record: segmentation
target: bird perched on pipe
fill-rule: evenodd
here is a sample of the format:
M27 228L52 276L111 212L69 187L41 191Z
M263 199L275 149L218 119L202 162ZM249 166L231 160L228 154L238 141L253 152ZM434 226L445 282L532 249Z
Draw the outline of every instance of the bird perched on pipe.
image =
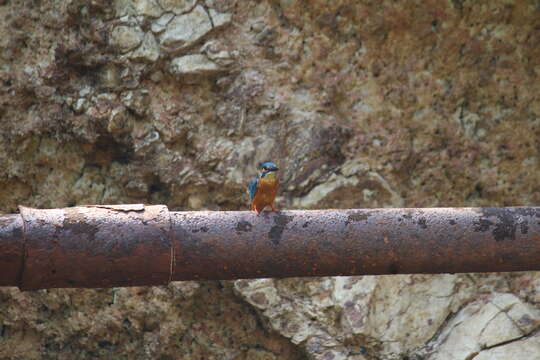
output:
M277 211L275 208L274 203L278 188L279 181L275 173L279 170L276 164L272 162L265 162L260 165L260 172L259 176L251 181L248 187L251 207L251 210L256 212L258 216L268 205L272 211Z

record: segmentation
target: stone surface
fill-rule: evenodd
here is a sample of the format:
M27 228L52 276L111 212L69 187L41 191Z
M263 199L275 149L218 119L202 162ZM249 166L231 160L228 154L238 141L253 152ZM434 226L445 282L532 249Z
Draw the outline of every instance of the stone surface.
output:
M473 358L476 360L494 360L517 359L540 359L540 336L536 335L535 336L511 343L507 345L491 349L482 350L478 355Z
M141 44L138 48L129 55L129 57L136 60L140 60L150 62L154 62L159 58L160 52L159 46L154 36L151 32L145 34Z
M378 353L390 358L398 354L410 353L420 348L434 336L452 312L459 308L474 292L471 281L464 277L448 275L432 276L415 275L409 276L378 277L371 276L359 277L341 277L312 280L295 279L285 280L242 280L235 283L235 290L263 314L272 329L291 339L293 343L304 344L315 359L325 359L326 352L340 347L340 353L349 356L356 350L346 344L359 342L358 348L362 347L364 352L374 354Z
M212 61L224 68L234 64L235 58L238 54L237 51L231 52L227 50L227 45L220 43L216 41L209 41L203 45L201 49L204 54Z
M166 27L169 22L174 18L174 14L170 13L166 13L161 16L161 17L157 19L152 23L151 28L154 33L160 33L165 30Z
M207 56L200 54L195 54L176 58L171 61L171 65L170 69L173 74L182 76L183 75L210 75L220 70L217 64L209 59Z
M161 6L165 11L172 12L178 15L187 12L193 8L197 2L196 0L157 0Z
M281 187L277 204L280 209L321 208L538 205L540 164L540 8L536 1L349 1L269 1L181 0L0 1L0 212L16 212L18 206L57 207L94 203L164 203L174 210L247 210L246 186L260 161L273 160L279 162ZM23 293L13 289L0 289L0 358L19 359L45 358L278 359L498 359L528 360L538 352L540 273L330 278L172 284L168 287L100 290L57 290ZM171 73L171 63L197 59L188 76Z
M0 358L19 359L39 359L44 358L73 359L110 358L121 357L138 359L157 358L206 359L303 359L299 351L275 334L269 334L259 327L257 318L246 306L232 296L229 288L221 286L217 283L199 284L192 282L182 282L163 287L145 288L123 288L96 290L54 290L22 293L16 289L3 289L0 298L3 305L0 309ZM21 306L26 308L24 312L13 311Z
M496 294L487 302L482 300L472 303L461 310L448 324L436 341L440 343L437 348L437 352L429 359L472 359L481 353L499 345L521 340L538 328L540 321L540 312L524 303L518 298L511 294Z
M209 11L209 15L212 20L213 27L217 28L220 27L227 25L231 23L232 18L231 14L227 13L220 13L216 11L212 8L210 8Z
M162 14L163 10L158 4L157 0L115 0L116 16L121 17L127 15L136 15L153 17L157 17Z
M121 26L117 26L112 32L112 45L118 47L121 52L126 52L135 48L140 45L143 40L144 35L142 31L139 27Z
M201 5L195 7L192 11L186 14L176 16L169 22L160 38L160 42L163 47L173 50L178 50L186 48L192 45L205 35L212 30L212 24L208 15Z

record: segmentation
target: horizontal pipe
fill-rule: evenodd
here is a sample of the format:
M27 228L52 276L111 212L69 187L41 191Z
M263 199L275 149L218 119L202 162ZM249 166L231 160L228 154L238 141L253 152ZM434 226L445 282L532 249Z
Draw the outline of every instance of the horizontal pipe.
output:
M177 280L243 279L248 278L429 273L491 272L540 270L540 207L486 208L367 209L339 210L287 211L257 215L251 212L171 212L163 205L113 205L109 206L85 206L61 209L40 210L22 207L20 214L0 215L0 286L17 286L24 290L61 287L108 287L164 284Z

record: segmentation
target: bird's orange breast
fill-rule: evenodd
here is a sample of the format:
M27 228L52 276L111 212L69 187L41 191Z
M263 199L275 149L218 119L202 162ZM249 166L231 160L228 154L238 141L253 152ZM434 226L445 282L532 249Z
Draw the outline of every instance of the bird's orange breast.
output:
M277 178L268 178L260 178L258 184L256 193L253 199L253 203L259 207L269 205L273 203L277 193L279 182Z

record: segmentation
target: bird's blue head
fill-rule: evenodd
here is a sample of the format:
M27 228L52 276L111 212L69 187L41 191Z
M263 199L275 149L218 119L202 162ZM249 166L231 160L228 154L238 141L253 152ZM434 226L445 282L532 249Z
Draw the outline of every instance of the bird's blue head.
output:
M276 164L273 162L267 161L269 162L265 162L260 165L261 175L260 174L261 178L262 178L271 173L271 174L275 174L275 172L279 170Z

